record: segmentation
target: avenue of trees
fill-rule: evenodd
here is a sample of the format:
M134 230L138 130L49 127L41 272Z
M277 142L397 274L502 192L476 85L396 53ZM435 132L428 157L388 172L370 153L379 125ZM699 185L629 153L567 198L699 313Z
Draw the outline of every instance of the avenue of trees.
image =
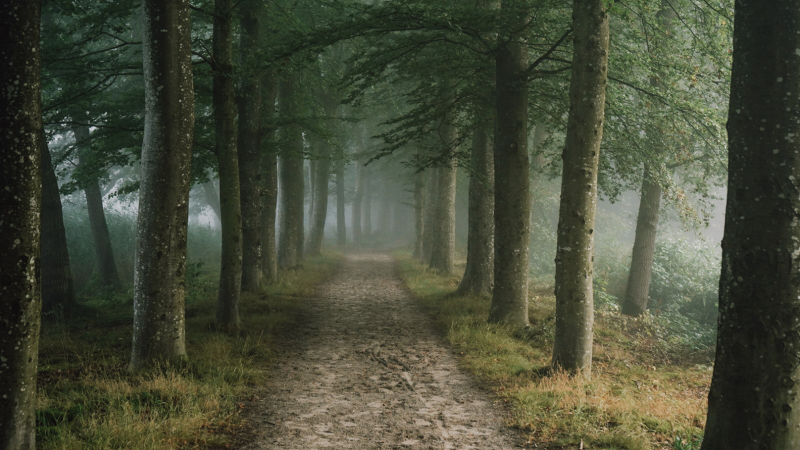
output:
M178 366L188 359L185 342L186 253L191 192L202 192L221 231L216 327L220 333L239 334L241 292L256 292L277 280L278 268L295 270L327 244L365 244L389 230L413 229L413 256L440 274L455 272L458 172L469 175L466 268L457 292L482 297L492 304L486 321L524 330L530 324L528 311L533 190L539 178L561 176L554 273L556 306L552 369L590 379L592 366L596 210L599 196L613 199L633 188L641 195L622 313L637 317L647 312L660 208L668 204L688 223L700 222L713 189L728 183L719 296L719 332L703 449L790 449L800 445L798 327L800 320L798 197L800 169L796 161L800 103L800 0L674 0L648 1L572 0L429 1L113 0L99 2L3 0L0 28L5 44L0 51L0 134L0 449L34 449L37 350L42 319L69 318L76 305L62 209L62 195L84 193L101 287L118 292L123 284L105 217L113 198L127 198L138 205L133 280L133 343L128 370L139 371L166 364Z

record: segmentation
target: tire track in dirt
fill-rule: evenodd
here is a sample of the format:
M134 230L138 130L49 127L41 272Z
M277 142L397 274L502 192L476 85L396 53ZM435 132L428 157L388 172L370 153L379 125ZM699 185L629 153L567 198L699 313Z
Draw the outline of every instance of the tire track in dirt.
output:
M274 368L261 397L248 406L246 416L258 434L244 449L279 449L283 450L328 448L341 449L475 449L487 450L519 448L523 438L503 425L504 410L494 405L489 394L479 388L477 382L458 368L456 359L435 329L430 319L417 306L395 273L391 256L379 253L350 253L333 279L320 286L315 297L309 300L305 322L287 337L283 345L284 353Z

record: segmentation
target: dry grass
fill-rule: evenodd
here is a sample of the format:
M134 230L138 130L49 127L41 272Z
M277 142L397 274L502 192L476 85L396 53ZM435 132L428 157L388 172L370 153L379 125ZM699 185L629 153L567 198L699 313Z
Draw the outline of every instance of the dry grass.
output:
M592 381L572 378L562 373L549 373L554 325L554 297L546 289L532 290L530 301L531 329L522 334L501 326L487 324L489 299L450 296L458 280L454 277L442 277L428 271L404 254L398 254L402 275L409 287L438 320L447 333L447 339L460 350L464 366L487 382L510 407L509 425L522 429L539 448L578 449L583 441L583 448L642 450L648 449L699 448L691 445L679 447L675 440L702 434L706 412L706 398L712 372L703 356L689 353L659 341L653 323L647 320L626 319L611 313L596 315Z
M303 307L302 298L312 293L315 286L328 277L338 262L338 254L307 260L304 269L282 273L279 283L268 287L259 295L243 295L240 306L243 332L240 336L232 337L215 332L213 319L216 291L206 289L200 299L187 306L187 337L188 365L178 368L165 367L131 375L126 368L130 352L132 319L130 299L121 298L120 303L110 304L90 300L83 306L83 314L68 324L45 324L40 351L39 392L37 410L37 447L44 449L139 449L228 448L234 436L247 427L239 414L250 389L267 377L266 368L275 351L274 338L283 330L295 324ZM216 275L204 274L196 281L196 286L216 285Z

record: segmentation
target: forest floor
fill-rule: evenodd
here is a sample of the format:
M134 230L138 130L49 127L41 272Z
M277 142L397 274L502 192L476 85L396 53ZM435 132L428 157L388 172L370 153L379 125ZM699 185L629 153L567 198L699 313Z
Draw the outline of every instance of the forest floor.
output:
M257 390L242 412L252 432L238 436L243 449L329 449L507 449L524 447L521 433L504 426L509 412L495 403L496 396L481 387L476 379L461 369L452 349L434 322L415 300L397 274L394 259L385 253L362 251L348 254L335 276L317 288L315 295L305 301L305 312L298 326L281 336L280 351L266 384Z

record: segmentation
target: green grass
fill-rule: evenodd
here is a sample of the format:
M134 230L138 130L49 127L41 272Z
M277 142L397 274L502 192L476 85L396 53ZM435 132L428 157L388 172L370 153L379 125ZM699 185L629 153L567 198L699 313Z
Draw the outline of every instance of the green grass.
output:
M667 343L658 338L658 326L650 319L629 319L610 311L596 315L592 381L573 378L561 373L551 374L549 368L554 332L554 299L551 289L532 289L530 295L530 314L531 328L523 333L503 326L486 324L491 300L484 298L452 296L459 278L439 276L427 270L404 253L397 253L401 274L411 290L446 332L447 340L458 349L463 366L486 382L510 408L509 425L522 429L539 448L577 449L583 441L584 448L631 450L689 448L686 444L702 433L706 411L706 397L711 375L707 360L700 355Z
M135 374L126 371L131 345L132 304L130 294L105 294L82 301L79 313L69 324L44 323L40 349L39 391L37 409L37 447L44 449L133 449L227 448L234 436L248 426L240 416L243 400L253 388L269 376L267 368L276 351L275 337L296 323L303 309L303 298L312 294L315 287L330 275L340 259L338 255L329 254L319 258L308 259L301 270L282 272L278 283L266 287L260 295L243 294L240 307L243 333L237 337L216 333L214 323L217 275L196 266L187 281L186 335L189 363L183 368L165 367Z

